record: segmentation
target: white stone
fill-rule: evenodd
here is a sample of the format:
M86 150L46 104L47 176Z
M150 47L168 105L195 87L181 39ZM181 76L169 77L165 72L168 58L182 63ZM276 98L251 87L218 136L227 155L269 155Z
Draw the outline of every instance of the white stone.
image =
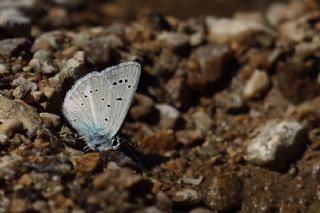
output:
M247 161L254 164L262 166L266 166L272 169L283 169L304 150L302 149L308 140L308 136L304 127L299 123L295 121L289 121L287 120L283 121L271 120L262 127L258 128L258 135L251 140L247 145L244 158Z
M247 82L243 91L243 95L245 99L250 99L259 97L262 94L267 90L270 84L270 82L268 74L264 71L259 70L255 70L248 81Z

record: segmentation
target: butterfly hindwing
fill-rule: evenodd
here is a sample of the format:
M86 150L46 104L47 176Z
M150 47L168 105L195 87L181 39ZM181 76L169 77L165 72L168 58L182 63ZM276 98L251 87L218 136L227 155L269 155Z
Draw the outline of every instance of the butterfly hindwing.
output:
M98 129L103 129L107 135L110 128L110 109L111 99L110 86L109 82L105 81L101 74L102 73L94 72L78 80L74 86L70 90L67 94L63 106L63 112L70 123L81 135L86 135L93 134Z

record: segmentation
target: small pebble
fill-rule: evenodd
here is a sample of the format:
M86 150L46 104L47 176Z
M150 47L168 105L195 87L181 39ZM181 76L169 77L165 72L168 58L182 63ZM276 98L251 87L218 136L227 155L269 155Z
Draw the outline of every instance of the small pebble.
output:
M147 96L140 94L136 94L134 99L134 103L130 110L130 114L133 119L136 120L140 120L144 119L153 111L154 103L152 99Z
M21 121L17 119L10 119L6 120L1 120L0 129L0 133L4 135L5 135L10 138L11 137L17 132L22 132L23 128L23 125Z
M203 180L204 179L203 176L200 176L196 178L196 177L183 176L182 181L187 184L190 184L196 186L200 184Z
M5 75L10 73L9 68L6 64L0 64L0 75Z
M41 91L32 91L31 94L35 101L38 102L42 100L44 96L44 93Z
M12 85L15 86L20 86L25 90L36 91L38 88L37 84L28 79L22 78L24 77L20 77L18 78L14 80L13 79Z
M61 124L60 116L55 114L43 112L39 114L43 123L44 123L47 128L58 128Z
M246 35L246 34L250 35L254 32L263 32L272 33L272 32L267 26L263 24L258 20L254 19L248 20L235 19L221 18L209 17L206 19L206 23L208 30L208 40L212 41L213 42L225 42L235 40L242 36Z
M152 134L143 138L144 139L140 142L139 147L140 147L146 151L148 151L159 154L163 154L167 151L172 150L176 147L177 144L175 139L174 134L172 130L159 130Z
M248 99L257 98L266 92L270 84L270 81L268 75L265 71L257 70L255 70L250 78L247 82L243 91L243 95L245 99Z
M159 35L158 34L157 40L166 47L174 51L175 52L180 52L184 51L188 48L189 44L189 36L185 34L172 32L164 32Z
M200 202L201 198L199 194L195 189L189 188L186 188L179 190L175 192L172 198L173 202L180 205L194 205Z
M30 60L28 65L30 69L31 69L35 72L40 72L41 70L41 65L39 60L37 59L32 59Z
M49 84L46 88L47 91L43 91L44 93L48 98L52 96L56 91L60 91L63 84L67 79L75 79L80 76L83 71L85 63L85 53L82 51L78 51L74 53L73 57L69 59L63 64L61 69L59 73L49 79L50 85L49 87Z
M227 75L228 75L229 70L227 66L231 60L231 49L227 45L221 44L215 44L213 43L202 46L195 50L194 55L195 60L199 67L195 69L188 73L189 77L188 82L196 87L200 85L201 86L205 86L209 83L217 82Z
M10 58L10 57L19 55L22 51L28 51L30 44L28 39L24 38L12 38L8 39L0 40L0 56L4 57L5 58Z
M200 110L192 114L191 117L193 120L195 124L196 128L204 132L207 132L212 129L214 123L212 119L209 114L204 111L200 111Z
M194 209L193 209L189 212L192 213L213 213L215 212L208 209L199 207Z
M8 136L4 134L0 133L0 145L4 145L7 144L8 140Z
M104 64L108 63L111 59L112 55L112 48L114 48L123 46L123 43L120 38L114 35L109 35L107 36L95 37L95 38L87 40L83 40L79 45L84 51L88 62L92 64L99 64L103 63Z
M41 63L41 72L42 70L43 74L47 74L50 75L54 74L58 72L58 69L53 65L47 61L45 61Z
M27 90L21 86L19 86L15 88L13 92L13 96L17 99L24 99L29 91L30 90Z
M203 32L199 31L200 32L197 32L191 35L190 38L190 45L194 47L198 46L205 42L206 38Z
M176 132L177 141L181 143L185 146L190 146L194 145L202 140L203 140L203 134L200 129L193 130L189 130L188 129L184 130L181 130Z
M156 104L155 107L159 110L160 114L160 118L159 123L158 125L164 129L170 129L174 128L177 124L180 117L180 113L178 110L171 106L167 104Z
M97 168L101 161L100 159L100 155L98 152L94 152L92 153L88 153L84 155L73 158L73 162L74 168L75 169L80 172L89 173L87 172L92 172Z
M174 78L173 78L168 81L165 86L166 93L170 102L177 108L180 109L185 109L189 107L192 103L193 98L190 93L190 88L189 88L185 79L178 77Z
M34 51L33 58L30 62L30 64L32 60L35 60L39 62L39 63L47 61L50 61L52 56L52 51L51 51L47 49L41 49L37 50L35 53Z

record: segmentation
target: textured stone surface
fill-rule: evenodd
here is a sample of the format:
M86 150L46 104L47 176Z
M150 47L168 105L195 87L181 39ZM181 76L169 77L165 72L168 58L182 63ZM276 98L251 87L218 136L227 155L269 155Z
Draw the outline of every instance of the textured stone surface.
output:
M273 169L283 169L296 158L300 155L306 145L308 141L308 135L306 134L306 130L300 123L293 121L271 121L267 122L264 126L259 129L259 134L248 143L246 150L245 158L247 161L257 165L266 166Z

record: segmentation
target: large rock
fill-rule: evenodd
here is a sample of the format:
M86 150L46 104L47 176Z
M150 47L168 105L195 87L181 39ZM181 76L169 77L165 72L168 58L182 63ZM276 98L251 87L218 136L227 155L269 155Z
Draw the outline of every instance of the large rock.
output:
M280 170L284 169L303 152L303 148L306 144L308 140L307 130L299 123L295 121L283 120L284 121L271 120L263 126L258 129L258 135L253 138L247 145L244 158L250 163L270 168L276 170Z
M20 120L23 124L24 128L27 129L28 134L33 135L35 134L37 128L38 129L41 125L41 120L39 115L34 108L22 102L14 101L4 97L4 96L0 95L0 118L3 119L16 119Z
M46 128L43 125L40 117L36 110L32 107L28 105L21 101L16 101L12 100L0 95L0 119L6 122L4 127L2 127L2 131L1 135L5 135L10 136L16 132L22 130L22 125L21 127L20 121L23 125L23 129L25 129L28 137L32 137L36 136L41 138L45 138L45 139L58 144L58 139Z

